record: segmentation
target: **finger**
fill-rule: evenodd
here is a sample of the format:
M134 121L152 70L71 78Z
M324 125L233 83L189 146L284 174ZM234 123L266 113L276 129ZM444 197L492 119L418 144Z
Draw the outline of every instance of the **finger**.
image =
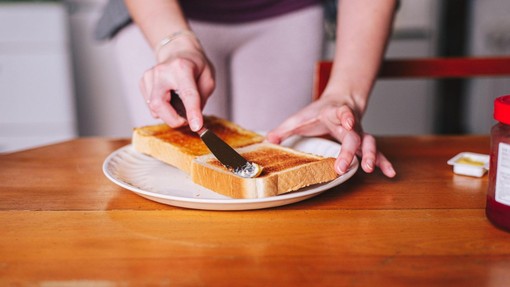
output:
M329 133L339 141L343 143L345 137L350 131L342 125L340 120L338 116L338 112L341 108L330 106L321 111L319 118L321 122L327 129Z
M147 78L149 77L148 73L150 72L145 72L139 82L139 89L145 102L148 104L150 101L150 91L149 89L150 85L146 84Z
M320 123L319 119L315 118L311 118L307 120L301 121L295 118L290 121L272 131L268 135L268 139L273 139L279 143L280 142L293 135L301 135L310 136L314 135L318 130L322 130L319 127Z
M210 68L206 67L200 76L200 77L198 81L198 90L202 100L201 101L201 109L203 109L208 99L211 95L215 88L215 82L214 73L212 69L213 68Z
M347 106L345 105L341 107L340 107L337 112L337 116L340 121L341 125L347 129L347 130L351 130L354 128L355 124L355 117L352 110Z
M144 74L140 80L139 84L139 88L143 98L148 107L149 112L150 112L152 117L157 118L158 118L157 114L153 112L150 106L150 97L152 84L150 79L152 78L152 70L147 70Z
M372 135L366 134L364 134L363 137L361 145L361 157L362 155L361 166L362 168L365 172L370 173L374 171L376 159L376 143L375 139Z
M359 148L360 144L360 138L358 134L354 131L350 131L345 128L340 124L340 120L337 116L338 108L336 107L331 107L326 109L321 113L320 118L321 122L328 128L330 134L342 144L340 152L335 162L335 169L338 174L343 174L347 171L355 156Z
M269 142L278 144L282 141L293 135L312 136L322 135L328 132L327 128L321 123L318 117L305 118L301 115L297 115L290 118L283 123L279 126L271 131L267 134L267 138Z
M185 124L186 120L179 116L175 110L171 107L169 102L170 98L170 90L174 89L176 80L171 77L172 73L166 67L159 65L152 68L152 78L150 79L150 84L152 88L150 95L150 99L149 106L156 115L171 127L179 127Z
M186 110L186 117L190 126L191 130L196 131L200 130L203 125L203 117L201 111L201 107L199 95L196 89L191 90L189 89L185 89L183 90L178 90L176 91L180 98L181 98Z
M184 105L186 110L186 114L190 127L194 131L198 131L203 125L203 119L201 109L201 99L193 73L192 68L186 67L182 72L175 76L178 84L176 91L182 101Z
M172 108L171 108L169 103L170 97L170 92L167 92L163 95L157 95L153 90L151 98L149 105L153 114L155 114L157 118L159 118L172 127L179 127L185 124L186 120L179 116L177 112Z
M270 131L269 131L266 136L266 140L270 143L276 144L280 144L283 140L283 136L282 135L278 130L279 129L274 129Z
M292 126L293 126L297 123L297 119L294 117L290 117L277 127L269 132L266 136L266 138L270 143L279 144L291 135Z
M347 131L342 138L342 144L340 152L335 162L335 168L338 174L343 174L346 172L353 161L356 154L359 148L360 144L360 138L358 134L353 131Z
M177 111L170 105L170 92L166 92L163 97L157 97L151 100L150 106L154 109L157 116L171 127L175 128L180 127L186 124L187 120L179 115Z
M270 132L267 137L270 142L278 143L287 138L293 135L311 136L315 136L327 134L330 130L324 125L322 115L323 104L319 101L315 101L302 110L290 117L275 129Z
M191 130L196 131L200 130L203 125L203 121L200 96L196 88L186 88L182 89L178 89L177 93L181 99L186 109L186 117L190 126Z
M392 178L396 176L396 172L393 167L393 166L390 162L383 154L379 152L377 155L376 164L380 168L384 175L385 175L390 178Z
M346 105L343 105L339 107L337 106L332 106L328 108L323 112L325 112L325 116L330 123L337 125L341 125L348 130L350 130L354 127L355 123L355 119L353 111Z

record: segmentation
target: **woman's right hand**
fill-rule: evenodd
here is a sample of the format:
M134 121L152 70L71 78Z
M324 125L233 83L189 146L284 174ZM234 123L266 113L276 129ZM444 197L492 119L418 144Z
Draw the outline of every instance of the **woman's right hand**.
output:
M161 119L171 127L178 127L182 126L188 122L192 131L197 131L203 126L203 120L202 109L215 88L214 70L211 63L207 58L197 38L189 31L184 32L167 44L157 49L157 64L149 69L144 73L140 83L141 92L153 117ZM171 90L177 93L181 99L186 109L186 115L187 119L180 117L176 111L170 104Z

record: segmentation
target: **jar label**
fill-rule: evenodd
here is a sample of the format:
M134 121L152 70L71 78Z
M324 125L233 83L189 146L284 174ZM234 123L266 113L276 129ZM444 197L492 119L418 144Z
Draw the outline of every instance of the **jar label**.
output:
M498 152L498 159L496 179L495 190L495 200L500 203L510 206L510 144L503 143L499 143Z

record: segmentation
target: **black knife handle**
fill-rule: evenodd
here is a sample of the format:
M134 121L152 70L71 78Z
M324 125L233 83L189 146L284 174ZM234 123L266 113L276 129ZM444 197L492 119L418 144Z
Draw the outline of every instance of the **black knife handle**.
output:
M171 90L170 93L171 96L170 101L171 106L175 109L178 115L186 119L186 110L181 98L179 96L174 90Z

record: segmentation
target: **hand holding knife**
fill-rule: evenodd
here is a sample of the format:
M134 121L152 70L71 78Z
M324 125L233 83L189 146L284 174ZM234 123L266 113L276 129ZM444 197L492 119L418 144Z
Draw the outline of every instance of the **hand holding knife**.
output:
M255 163L249 162L230 146L204 125L197 133L212 153L228 170L237 175L242 177L249 178L257 177L261 173L263 168ZM180 116L186 119L186 111L183 103L178 94L172 89L170 103L172 106Z

